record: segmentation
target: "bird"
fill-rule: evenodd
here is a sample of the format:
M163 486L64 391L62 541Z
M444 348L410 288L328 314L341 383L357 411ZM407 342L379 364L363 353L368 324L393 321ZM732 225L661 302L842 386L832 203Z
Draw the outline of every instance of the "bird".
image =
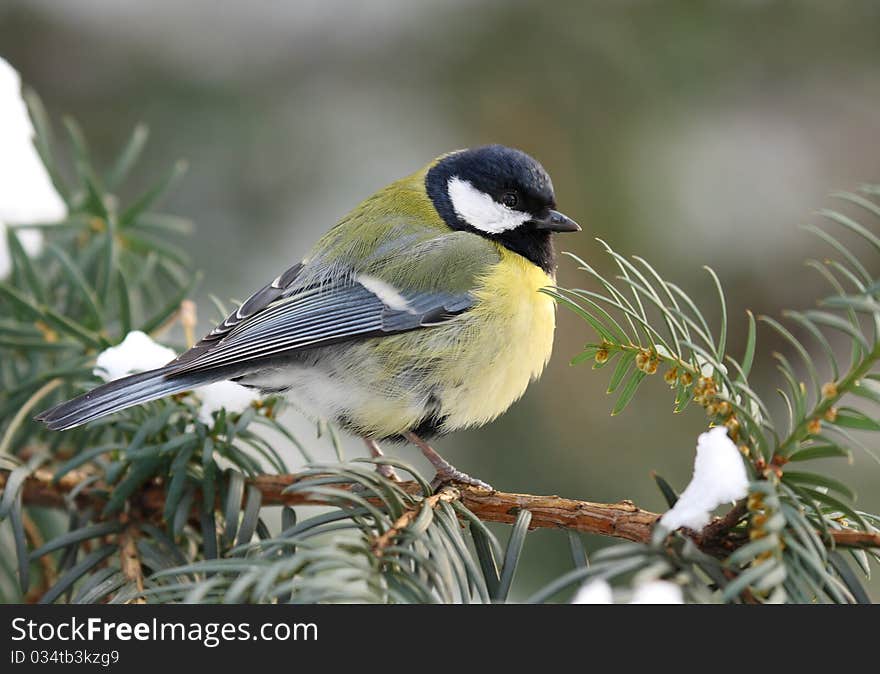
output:
M543 372L553 349L556 301L541 289L555 284L554 234L581 231L579 224L557 210L553 184L542 164L521 150L495 144L444 153L414 173L384 187L354 208L320 238L309 254L258 290L192 347L162 367L111 381L36 416L51 430L70 429L121 410L218 381L231 380L266 394L283 394L308 417L328 421L363 439L373 458L383 456L381 444L409 442L417 446L437 471L433 483L460 482L491 490L488 484L457 469L432 448L428 440L464 428L484 426L505 412ZM392 466L379 462L379 472L396 479Z

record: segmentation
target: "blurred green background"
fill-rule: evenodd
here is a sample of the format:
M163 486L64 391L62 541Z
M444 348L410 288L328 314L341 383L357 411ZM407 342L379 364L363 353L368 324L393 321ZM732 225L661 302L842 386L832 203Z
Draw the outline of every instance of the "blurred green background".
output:
M52 115L71 114L81 122L97 156L109 161L136 122L146 122L153 132L139 180L146 185L179 156L190 161L190 172L164 208L194 219L198 235L186 245L206 277L198 298L205 331L215 316L206 297L242 298L301 257L323 231L365 196L447 150L493 142L515 145L538 157L554 178L560 208L580 222L586 231L557 242L606 272L612 270L593 237L601 237L622 252L642 254L717 315L703 263L715 267L729 293L732 353L742 352L745 308L772 315L811 304L825 288L803 267L803 258L828 253L797 225L817 220L813 209L831 204L829 192L880 180L880 3L747 0L709 3L616 1L531 2L375 0L369 3L329 1L240 3L233 0L54 0L4 0L0 5L0 52L42 96ZM567 362L593 336L583 322L561 309L554 357L543 379L497 423L438 441L437 446L455 465L504 489L611 501L627 498L648 509L664 508L649 472L655 470L680 490L689 480L696 438L707 423L697 407L673 417L672 397L659 376L646 384L621 417L608 416L614 400L605 396L608 374ZM536 531L529 537L518 583L521 596L570 567L566 538L558 531ZM859 507L880 511L880 465L857 451L853 466L842 462L833 470L859 490ZM755 384L771 401L777 381L769 353L785 346L763 329ZM570 261L560 259L559 284L571 287L588 283ZM408 448L395 453L427 470L427 465ZM310 424L293 419L305 439L315 432ZM352 455L364 453L358 441L346 441ZM606 542L587 540L590 550Z

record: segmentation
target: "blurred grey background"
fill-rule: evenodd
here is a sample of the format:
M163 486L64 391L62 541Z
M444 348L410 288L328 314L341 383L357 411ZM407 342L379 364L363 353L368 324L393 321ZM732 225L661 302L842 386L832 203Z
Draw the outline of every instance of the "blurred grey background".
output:
M198 236L185 244L206 277L198 297L203 329L216 317L206 296L241 299L303 255L322 231L374 190L451 149L493 142L518 146L540 159L554 178L560 208L583 224L585 232L557 242L609 273L611 268L593 237L601 237L622 252L642 254L718 315L703 264L714 266L729 293L732 353L742 352L746 308L769 314L810 305L824 289L802 261L828 252L797 225L817 221L814 209L832 204L829 192L880 180L880 3L748 0L712 3L616 1L539 2L388 0L241 3L234 0L1 0L0 52L42 96L52 115L71 114L80 121L98 157L109 161L138 121L151 126L151 141L133 187L144 186L178 157L187 158L191 171L163 208L194 219ZM593 336L585 324L561 309L555 355L544 377L503 417L488 427L442 439L437 446L455 465L504 489L611 501L627 498L650 510L664 507L649 473L654 469L680 490L690 478L696 437L707 425L699 408L672 416L672 397L659 376L647 383L621 417L608 416L614 400L604 395L609 373L567 363ZM518 590L521 597L571 566L563 533L537 530L527 544ZM840 461L833 472L859 489L859 507L880 511L880 465L857 450L853 466ZM785 346L763 329L755 383L770 401L777 381L769 354ZM588 283L570 261L561 258L558 283L571 287ZM303 437L330 454L326 439L314 440L312 427L296 419ZM428 471L416 454L401 448L397 453ZM363 454L359 442L345 442L351 456ZM606 543L588 539L590 550Z

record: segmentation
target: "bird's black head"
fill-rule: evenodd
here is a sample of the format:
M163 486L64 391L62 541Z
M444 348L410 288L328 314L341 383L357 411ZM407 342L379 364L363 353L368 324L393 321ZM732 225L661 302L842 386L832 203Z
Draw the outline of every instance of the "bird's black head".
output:
M490 145L449 154L439 160L426 174L426 189L436 209L451 228L473 232L496 241L533 262L550 274L555 270L555 257L550 233L579 231L580 227L572 220L555 210L555 196L551 180L542 166L530 156L518 150L499 145Z

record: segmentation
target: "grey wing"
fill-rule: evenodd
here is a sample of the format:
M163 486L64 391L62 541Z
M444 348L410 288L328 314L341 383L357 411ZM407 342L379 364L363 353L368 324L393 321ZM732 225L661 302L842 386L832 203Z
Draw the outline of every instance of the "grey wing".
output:
M469 309L474 301L470 293L453 293L434 291L406 292L387 287L377 287L374 279L361 281L348 277L314 286L271 289L271 284L254 295L200 342L173 362L169 374L175 374L238 365L297 350L352 339L393 334L439 324Z
M294 265L278 276L271 282L253 294L233 312L190 349L178 356L171 364L182 365L193 361L214 347L239 325L267 307L274 302L293 292L295 288L294 284L304 266L301 262Z

